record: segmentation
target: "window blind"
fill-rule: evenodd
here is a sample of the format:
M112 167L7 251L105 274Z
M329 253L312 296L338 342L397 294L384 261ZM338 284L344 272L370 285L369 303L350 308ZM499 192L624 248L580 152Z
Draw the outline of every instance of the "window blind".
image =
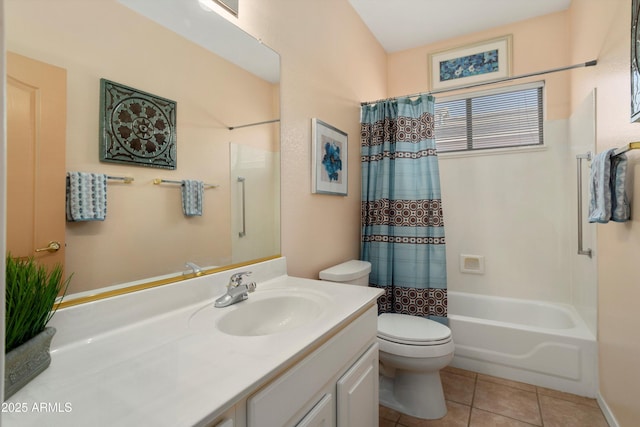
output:
M444 98L440 100L436 99L435 108L435 128L436 144L439 152L462 151L537 145L543 145L543 82L532 84L512 86L470 95Z

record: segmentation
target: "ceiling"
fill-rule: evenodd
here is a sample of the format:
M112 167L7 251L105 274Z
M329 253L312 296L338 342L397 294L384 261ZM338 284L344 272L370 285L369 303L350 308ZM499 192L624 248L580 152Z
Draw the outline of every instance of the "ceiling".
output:
M116 0L127 7L171 30L242 68L272 83L278 83L280 76L279 55L223 17L229 13L209 0L196 0L192 1L178 0Z
M391 53L433 43L439 41L480 31L551 13L568 9L572 0L348 0L383 47L387 53Z

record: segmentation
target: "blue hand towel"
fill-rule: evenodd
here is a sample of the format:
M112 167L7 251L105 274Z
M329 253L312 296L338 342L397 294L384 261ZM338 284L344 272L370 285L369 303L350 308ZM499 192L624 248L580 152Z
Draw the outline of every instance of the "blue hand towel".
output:
M589 222L606 223L612 220L619 222L629 221L630 215L630 210L625 188L626 171L627 159L625 155L614 156L614 149L610 149L595 156L591 166L590 181L590 201L588 218Z
M102 221L106 219L107 201L106 187L107 179L106 174L101 174L77 172L67 172L66 199L66 216L68 221Z
M591 164L590 179L590 201L588 215L589 222L607 223L611 216L611 194L610 183L611 163L610 159L614 150L608 150L595 156Z
M182 202L183 212L185 216L202 216L202 208L204 192L204 184L202 181L190 180L182 180Z
M627 161L626 155L621 154L611 158L611 175L610 179L611 183L612 200L611 219L617 222L627 222L630 218L630 207L625 188Z

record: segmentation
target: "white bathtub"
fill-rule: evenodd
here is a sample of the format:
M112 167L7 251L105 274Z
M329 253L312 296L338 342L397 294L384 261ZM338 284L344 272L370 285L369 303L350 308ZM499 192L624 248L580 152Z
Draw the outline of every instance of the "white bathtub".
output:
M448 316L455 346L455 355L451 366L594 398L597 388L597 346L595 338L574 308L568 305L448 291Z

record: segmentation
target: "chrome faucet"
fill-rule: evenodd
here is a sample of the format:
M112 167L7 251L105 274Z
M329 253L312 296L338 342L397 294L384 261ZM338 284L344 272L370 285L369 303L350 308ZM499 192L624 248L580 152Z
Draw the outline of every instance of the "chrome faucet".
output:
M183 275L188 276L186 275L192 274L196 276L200 276L203 274L202 271L201 267L196 264L192 262L186 262L184 267L188 267L192 270L190 271L183 272Z
M216 300L214 304L215 307L220 308L235 304L248 298L248 293L254 292L256 288L256 282L243 283L243 277L251 275L251 271L245 271L243 272L235 273L230 278L229 284L227 286L227 293Z

